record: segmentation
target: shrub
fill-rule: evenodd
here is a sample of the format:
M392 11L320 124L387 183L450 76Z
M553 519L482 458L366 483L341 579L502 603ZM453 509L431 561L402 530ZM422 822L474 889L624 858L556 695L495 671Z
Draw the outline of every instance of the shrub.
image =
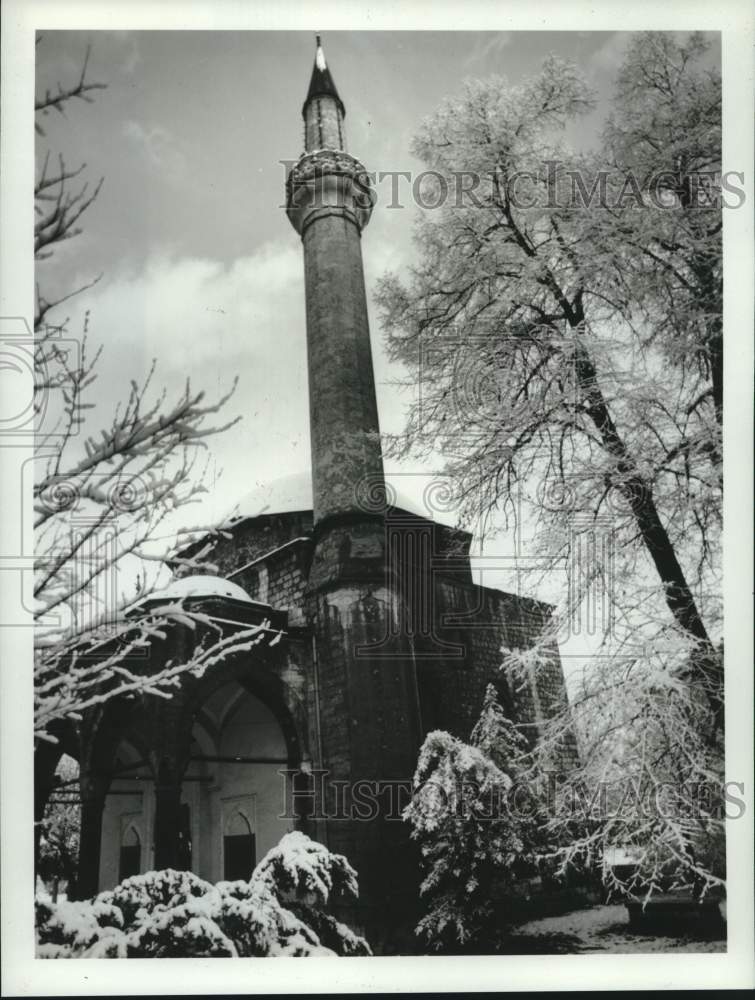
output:
M208 883L194 874L167 869L134 876L89 901L54 903L39 896L36 901L37 953L39 958L119 958L311 956L316 955L371 955L368 944L326 910L337 899L358 897L357 877L347 860L298 832L289 833L262 859L249 881Z

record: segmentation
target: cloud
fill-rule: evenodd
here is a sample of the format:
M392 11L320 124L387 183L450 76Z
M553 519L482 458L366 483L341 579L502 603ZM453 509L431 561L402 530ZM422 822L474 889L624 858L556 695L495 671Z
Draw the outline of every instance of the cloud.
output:
M210 459L208 516L221 516L257 481L265 481L309 467L308 407L303 272L300 246L269 244L228 266L211 259L174 258L166 254L152 256L138 273L115 275L73 302L69 331L73 334L82 328L84 310L88 311L91 343L103 346L98 378L90 392L96 408L89 413L86 435L97 431L128 392L130 379L142 382L156 357L155 393L166 389L167 405L181 393L187 379L212 401L229 389L238 375L238 389L217 422L241 416L243 420L229 431L207 442ZM216 474L223 468L222 486Z
M132 30L114 30L106 33L102 32L98 41L98 46L112 42L113 49L111 65L119 68L120 72L126 75L133 75L136 67L142 64L142 56L136 32Z
M623 61L632 33L628 32L615 32L610 35L603 44L592 53L587 60L588 68L595 70L614 74Z
M179 148L176 138L169 130L160 125L156 125L146 128L136 120L127 120L123 125L123 133L128 139L133 141L146 158L150 167L173 174L182 174L186 172L188 161L186 154Z
M229 389L238 375L238 388L217 422L242 416L240 423L207 443L210 467L206 485L210 491L201 508L191 512L189 519L221 517L257 484L310 469L309 414L305 304L301 246L295 240L267 243L254 252L227 265L215 259L178 257L165 250L148 258L138 270L107 275L101 283L70 303L68 333L74 335L83 328L84 313L88 311L91 348L104 347L90 398L96 408L88 413L85 435L97 433L127 394L131 378L141 384L156 358L155 393L166 390L166 406L182 392L187 379L213 401ZM366 236L365 259L377 391L382 431L397 432L402 428L407 395L389 384L398 372L389 362L369 292L377 276L389 267L402 270L407 250L377 233Z
M480 62L495 58L502 54L504 50L510 46L512 41L512 32L496 32L491 34L486 39L477 41L469 54L465 60L465 64L470 66Z
M133 75L136 67L142 63L142 58L139 46L135 35L131 32L124 32L123 34L126 45L126 51L121 66L122 72L127 75Z

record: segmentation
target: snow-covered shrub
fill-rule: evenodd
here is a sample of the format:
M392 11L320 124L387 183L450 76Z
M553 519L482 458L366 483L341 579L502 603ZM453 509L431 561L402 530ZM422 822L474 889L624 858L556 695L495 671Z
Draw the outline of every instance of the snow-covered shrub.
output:
M277 847L271 849L256 868L251 879L252 887L264 886L277 895L281 902L307 902L311 905L323 908L327 906L331 895L358 897L358 887L356 874L344 856L332 854L321 844L310 839L300 832L294 832L285 836Z
M38 896L35 902L35 917L37 929L37 956L41 958L92 957L125 957L126 941L122 930L123 917L119 910L102 900L74 902L66 900L54 903L48 898Z
M131 925L138 921L143 913L170 910L183 906L189 899L204 896L207 890L207 883L191 872L168 869L163 871L153 871L140 875L129 877L113 889L102 893L96 898L115 906L122 912L125 925Z
M358 898L357 875L344 856L330 853L323 845L310 839L298 831L285 836L280 844L269 852L256 868L251 880L251 888L259 893L266 889L307 927L314 931L322 946L342 955L362 955L370 953L365 941L326 910L332 898Z
M91 901L53 904L49 899L36 899L38 957L238 957L340 955L370 955L369 945L325 910L334 900L358 896L357 875L343 856L331 853L299 832L289 833L261 861L249 881L208 883L194 874L170 869L131 877Z
M517 759L527 751L524 741L504 715L491 684L487 689L482 713L468 744L444 731L432 731L423 743L413 781L413 797L404 814L421 849L425 877L419 889L426 903L426 912L415 931L437 949L449 946L489 945L505 917L506 896L515 893L515 881L527 872L537 825L537 802L530 800L525 787L516 787Z

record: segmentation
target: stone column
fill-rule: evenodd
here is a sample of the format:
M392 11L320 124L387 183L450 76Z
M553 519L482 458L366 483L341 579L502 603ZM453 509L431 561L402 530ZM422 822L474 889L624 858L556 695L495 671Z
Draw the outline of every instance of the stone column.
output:
M181 820L181 796L182 788L181 775L175 770L161 768L155 783L154 846L154 864L156 871L170 868L179 869L181 865L181 846L180 842Z
M107 790L105 781L98 775L87 774L82 770L79 780L82 800L78 876L74 892L68 894L79 900L91 898L99 892L99 877L102 835L102 820Z

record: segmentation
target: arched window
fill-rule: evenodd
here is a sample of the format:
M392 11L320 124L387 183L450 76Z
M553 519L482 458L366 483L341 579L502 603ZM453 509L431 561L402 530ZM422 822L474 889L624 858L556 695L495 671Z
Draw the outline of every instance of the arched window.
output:
M239 810L234 810L228 818L225 828L223 845L224 861L224 879L229 881L240 880L248 880L253 872L256 862L255 836L250 823L245 814Z
M125 831L121 843L119 865L119 881L141 873L141 841L138 833L134 825L129 825Z

